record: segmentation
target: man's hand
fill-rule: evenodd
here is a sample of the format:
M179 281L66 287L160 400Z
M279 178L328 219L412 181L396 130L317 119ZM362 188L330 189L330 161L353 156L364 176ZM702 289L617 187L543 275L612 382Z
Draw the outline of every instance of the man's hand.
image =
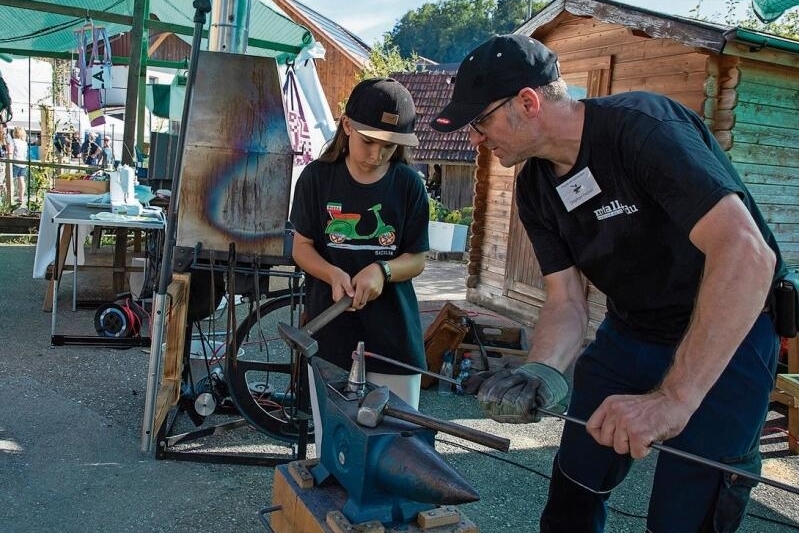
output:
M545 364L532 362L512 370L502 370L485 380L479 388L478 399L480 405L493 420L505 423L524 423L540 421L541 417L537 410L538 407L557 409L568 393L569 387L563 375L556 369Z
M635 459L643 458L651 452L650 443L668 439L677 435L684 429L695 409L688 405L670 397L661 390L641 395L616 395L607 397L586 423L586 430L600 444L611 447L619 454L629 454Z

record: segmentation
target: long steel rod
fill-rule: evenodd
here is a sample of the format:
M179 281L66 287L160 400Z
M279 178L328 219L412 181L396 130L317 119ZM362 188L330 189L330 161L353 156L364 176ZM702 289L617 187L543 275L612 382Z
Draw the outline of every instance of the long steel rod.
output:
M771 479L719 462L665 445L660 442L657 441L650 443L649 447L694 462L723 471L759 482L799 495L799 488L776 480ZM540 407L536 409L542 414L562 419L585 427L587 422L572 416L557 413L548 409Z
M667 453L726 472L781 489L799 496L799 488L779 481L768 478L728 465L668 446L656 441L649 444L651 448ZM367 352L365 355L388 363L454 384L460 384L457 380L450 378L397 361L378 354ZM555 412L548 409L540 407L536 409L542 414L562 419L585 427L587 422L575 417Z

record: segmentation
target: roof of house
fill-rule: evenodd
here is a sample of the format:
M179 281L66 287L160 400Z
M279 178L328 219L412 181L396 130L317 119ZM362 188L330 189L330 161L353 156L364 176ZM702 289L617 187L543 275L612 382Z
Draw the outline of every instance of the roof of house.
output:
M633 28L655 38L672 39L687 45L719 53L723 53L726 46L733 41L795 53L799 53L799 41L763 32L685 17L671 15L610 0L553 0L534 16L516 29L514 33L532 35L538 30L552 24L559 15L565 12L578 16L588 16L604 22L621 24L629 28Z
M360 64L365 64L369 59L371 47L354 34L316 11L295 0L262 0L270 3L277 10L286 12L287 16L301 24L306 24L313 29L315 37L319 40L320 34L324 34L330 41L340 48L342 52Z
M445 134L434 131L430 126L430 122L441 109L450 101L454 86L449 82L455 72L436 72L425 71L412 73L396 73L391 75L407 88L413 97L417 111L416 133L419 139L419 145L413 152L415 160L429 162L438 161L451 162L474 163L476 156L476 150L470 145L468 130L462 129L449 134Z

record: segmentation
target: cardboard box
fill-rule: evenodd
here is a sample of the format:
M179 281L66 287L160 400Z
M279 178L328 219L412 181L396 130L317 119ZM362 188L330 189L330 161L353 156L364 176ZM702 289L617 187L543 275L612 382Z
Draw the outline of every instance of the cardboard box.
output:
M109 192L110 182L107 180L103 181L79 179L68 180L60 179L54 179L54 190L64 192L75 192L89 194L102 194Z

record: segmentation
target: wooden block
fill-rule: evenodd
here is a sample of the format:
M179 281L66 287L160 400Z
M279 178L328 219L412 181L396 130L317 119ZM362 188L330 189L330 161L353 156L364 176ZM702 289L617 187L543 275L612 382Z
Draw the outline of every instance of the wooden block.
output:
M102 194L109 191L110 187L110 180L101 181L97 180L81 179L68 180L64 179L54 179L54 190L65 192L75 192L87 194Z
M326 518L326 524L336 533L385 533L385 527L378 521L371 521L359 524L353 524L338 510L328 511Z
M457 509L451 506L444 506L438 508L418 513L417 518L417 522L422 529L428 529L441 526L455 524L459 523L461 519L460 514Z
M776 382L776 387L796 398L799 398L799 374L778 374Z
M292 477L299 487L305 489L312 488L314 485L313 477L309 469L319 462L316 458L311 460L295 461L289 463L289 471Z
M788 444L789 452L794 455L799 454L799 442L797 439L799 436L799 374L778 374L775 389L771 395L771 400L779 402L787 406L788 432Z
M294 524L298 499L298 493L294 490L289 482L284 470L276 468L274 474L272 494L273 492L273 505L279 505L281 510L270 514L270 522L271 526L276 533L287 533L295 531Z

